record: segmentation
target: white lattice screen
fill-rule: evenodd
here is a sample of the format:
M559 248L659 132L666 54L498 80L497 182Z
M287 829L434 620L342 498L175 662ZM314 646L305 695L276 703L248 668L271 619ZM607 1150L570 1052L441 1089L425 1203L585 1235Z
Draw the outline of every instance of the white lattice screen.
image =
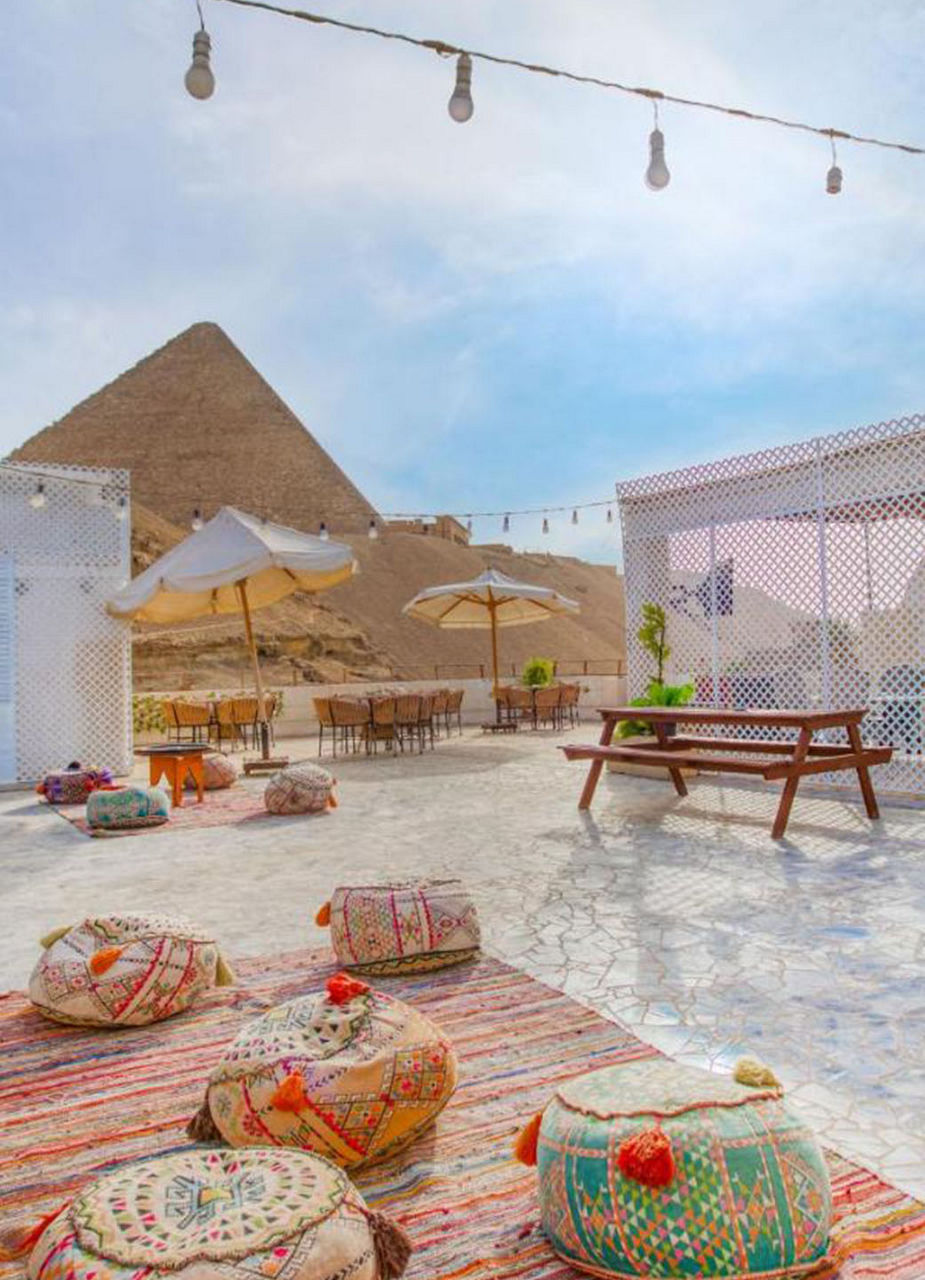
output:
M5 628L11 660L13 718L15 726L15 779L28 782L75 759L125 773L132 765L130 627L107 616L104 604L130 576L129 476L125 471L44 465L36 466L0 465L0 555L12 570L13 624Z
M894 746L893 762L876 770L877 788L925 793L925 415L914 416L758 453L618 484L625 561L629 686L633 696L643 692L652 664L635 637L643 601L659 602L667 612L671 680L692 679L697 704L744 707L866 707L865 740Z

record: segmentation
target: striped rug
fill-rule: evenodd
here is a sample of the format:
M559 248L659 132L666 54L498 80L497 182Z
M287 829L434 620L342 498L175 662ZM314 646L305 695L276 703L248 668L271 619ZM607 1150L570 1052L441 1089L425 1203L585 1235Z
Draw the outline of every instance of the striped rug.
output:
M263 800L263 787L256 789L239 784L229 788L206 791L202 803L197 802L194 792L185 791L183 804L176 808L171 807L169 822L156 826L115 830L93 829L86 822L86 805L48 805L51 810L90 837L109 839L141 836L165 832L233 825L244 823L287 820L268 813Z
M534 1172L514 1163L509 1151L521 1124L545 1103L557 1081L594 1067L655 1053L628 1032L511 968L486 958L477 964L388 982L389 991L415 1004L444 1027L458 1049L462 1071L458 1090L433 1131L393 1161L356 1178L368 1200L401 1220L416 1245L407 1280L565 1280L578 1274L554 1258L538 1228ZM0 1203L4 1222L36 1221L74 1193L88 1178L118 1163L186 1145L182 1126L202 1100L204 1080L223 1048L243 1022L271 1004L320 987L333 968L325 955L302 952L242 962L239 988L213 994L194 1011L151 1028L91 1033L47 1024L17 992L0 997ZM925 1276L925 1207L858 1166L832 1156L831 1166L837 1209L833 1263L815 1273L818 1278L920 1280ZM23 1274L19 1264L0 1265L0 1280Z

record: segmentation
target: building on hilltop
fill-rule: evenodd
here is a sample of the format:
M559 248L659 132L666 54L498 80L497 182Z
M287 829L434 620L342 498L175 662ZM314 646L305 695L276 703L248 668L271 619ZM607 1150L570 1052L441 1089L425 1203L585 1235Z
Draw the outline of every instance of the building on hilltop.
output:
M216 323L196 323L35 435L11 455L13 461L113 467L130 470L133 500L180 527L188 527L195 511L208 519L222 504L231 504L301 530L316 532L323 521L331 533L365 533L376 510Z
M470 536L467 527L451 515L445 514L430 518L396 519L387 521L387 529L391 532L409 533L440 538L462 546L469 546Z

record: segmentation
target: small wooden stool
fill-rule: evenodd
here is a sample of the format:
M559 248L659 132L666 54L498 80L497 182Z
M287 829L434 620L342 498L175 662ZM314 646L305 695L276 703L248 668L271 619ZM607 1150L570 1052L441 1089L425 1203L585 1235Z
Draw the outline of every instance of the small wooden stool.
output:
M138 749L135 754L146 755L149 759L149 784L153 786L164 776L171 789L171 807L182 807L184 782L188 773L192 777L196 787L198 804L203 802L203 773L202 754L207 748L203 746L192 747L179 746L167 748Z

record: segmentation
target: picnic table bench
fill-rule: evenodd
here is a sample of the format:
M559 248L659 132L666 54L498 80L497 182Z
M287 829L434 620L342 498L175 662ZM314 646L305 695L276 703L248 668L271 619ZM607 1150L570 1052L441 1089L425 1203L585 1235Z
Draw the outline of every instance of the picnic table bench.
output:
M665 767L680 797L688 794L681 770L684 765L707 771L758 775L769 781L783 780L784 786L772 830L772 839L783 838L800 778L808 775L846 769L855 769L868 816L877 820L879 812L868 768L890 761L893 747L864 747L859 728L867 709L830 710L736 709L699 707L620 707L598 708L603 722L599 744L567 744L561 748L569 760L587 760L591 762L578 809L590 808L604 762L615 760ZM678 724L697 726L726 726L759 730L797 729L795 740L744 737L696 736L673 732ZM657 740L654 744L611 741L618 722L625 720L643 720L652 726ZM848 738L846 742L813 741L817 731L843 728ZM750 755L762 755L771 759L749 759Z

